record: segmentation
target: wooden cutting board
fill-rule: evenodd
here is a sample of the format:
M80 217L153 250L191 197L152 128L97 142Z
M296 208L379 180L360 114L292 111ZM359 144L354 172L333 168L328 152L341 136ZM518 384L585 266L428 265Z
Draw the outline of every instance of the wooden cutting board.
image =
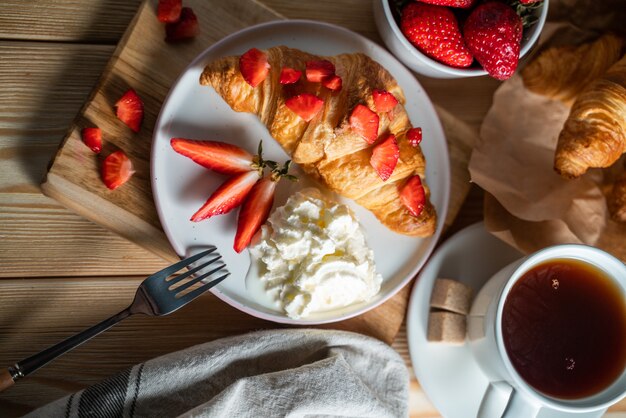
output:
M189 43L169 44L164 41L164 27L156 18L156 0L146 0L141 6L116 49L99 82L76 119L53 160L42 185L43 192L74 211L140 245L169 261L178 260L162 230L154 204L150 186L149 165L152 131L163 101L173 82L195 56L212 44L227 35L254 24L283 18L279 14L253 0L231 0L227 2L213 2L186 0L185 5L193 8L199 19L201 34ZM452 191L447 226L453 221L469 189L467 163L472 145L476 139L474 131L442 109L437 108L449 141L452 170ZM378 308L356 318L331 325L332 328L346 329L371 335L390 343L394 339L404 317L409 291L408 286ZM123 149L133 162L136 173L128 183L114 191L108 190L101 181L99 171L101 159L116 149ZM145 116L140 134L134 133L116 118L113 105L124 92L132 86L144 100ZM104 149L98 157L87 149L80 139L81 128L98 125L103 131ZM212 296L205 302L219 306L224 303ZM259 329L259 320L250 318L250 329ZM264 323L268 328L277 326L272 323Z

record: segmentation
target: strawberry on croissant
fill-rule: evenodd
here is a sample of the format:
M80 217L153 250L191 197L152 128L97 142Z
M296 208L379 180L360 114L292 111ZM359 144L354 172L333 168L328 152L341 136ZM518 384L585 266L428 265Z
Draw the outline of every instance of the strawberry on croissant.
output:
M321 57L279 45L264 51L253 49L240 56L224 57L208 64L200 77L200 84L213 87L233 110L256 114L268 129L272 136L304 171L340 195L350 198L369 210L388 228L401 234L424 237L433 234L436 228L436 211L429 199L430 194L425 182L425 159L418 144L409 142L406 134L412 127L403 105L405 97L395 79L378 63L362 53L343 54L330 57ZM373 159L374 151L390 134L394 135L399 152L385 152L380 148ZM283 68L303 72L295 83L285 83ZM384 161L386 181L379 176L381 159L394 159L398 161ZM392 94L397 103L389 97L386 93ZM410 181L417 175L420 181ZM394 170L387 176L388 167Z

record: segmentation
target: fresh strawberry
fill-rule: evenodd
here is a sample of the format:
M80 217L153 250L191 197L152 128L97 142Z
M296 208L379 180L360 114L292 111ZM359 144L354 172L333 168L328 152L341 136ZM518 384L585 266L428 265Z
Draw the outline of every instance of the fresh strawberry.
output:
M364 105L358 104L353 110L349 118L350 125L353 131L362 137L370 144L374 143L378 137L379 117L377 114Z
M449 66L462 68L470 66L473 60L472 54L465 44L456 18L452 10L445 7L415 2L411 2L403 9L401 19L401 29L406 38L416 47L425 54Z
M197 17L191 8L187 7L183 7L181 11L180 18L178 21L166 24L166 36L165 40L168 42L176 42L185 41L196 37L199 33L199 25Z
M423 210L425 203L425 192L419 175L414 175L409 179L400 192L400 200L413 216L419 216Z
M476 59L491 76L499 80L505 80L512 76L518 64L523 27L522 21L513 8L501 2L493 1L478 5L468 17L464 25L464 36L468 47L473 53Z
M177 152L191 159L195 162L211 170L224 174L237 174L256 169L254 165L253 156L248 152L235 145L216 141L203 141L180 138L172 138L170 142L173 149Z
M250 86L255 87L265 80L269 72L270 66L267 56L265 53L255 48L252 48L243 54L240 58L239 62L240 70L244 79Z
M270 176L266 176L256 183L241 207L238 218L237 230L234 241L234 249L238 254L245 249L249 244L253 236L267 219L273 204L275 191L277 183Z
M304 93L292 97L286 100L285 104L289 109L308 122L323 108L324 101L316 96L308 93Z
M157 16L158 20L164 23L171 23L176 22L180 19L182 7L182 0L159 0L157 8Z
M324 78L329 77L335 74L335 67L333 63L327 60L317 60L315 61L310 61L306 62L306 77L308 81L313 82L322 82Z
M470 8L474 4L476 0L418 0L424 3L427 3L440 6L444 6L458 8Z
M101 171L102 179L107 188L113 190L127 182L134 173L132 161L129 159L123 151L119 150L112 153L105 158L103 162Z
M396 140L395 135L391 134L381 142L375 146L370 161L370 163L383 181L387 181L392 174L397 164L399 157L399 149Z
M523 5L536 3L541 1L543 0L519 0L520 3L523 4Z
M217 189L213 193L200 209L191 217L191 221L198 222L213 216L227 213L241 204L259 178L259 173L256 171L249 171L230 178Z
M283 67L281 71L280 78L280 84L292 84L297 82L300 78L302 74L302 72L289 67Z
M419 127L415 128L412 128L407 131L406 137L409 142L413 147L417 147L420 143L422 140L422 129Z
M96 154L100 153L102 148L102 133L100 128L95 128L83 128L81 132L82 141Z
M133 89L129 89L115 104L117 117L135 132L139 132L144 114L144 106L141 99Z
M332 75L332 76L327 77L322 80L322 85L332 91L340 91L342 87L342 80L340 76L336 75Z
M379 90L377 89L372 92L375 107L377 112L382 113L386 113L392 111L398 103L398 101L393 94L385 90Z

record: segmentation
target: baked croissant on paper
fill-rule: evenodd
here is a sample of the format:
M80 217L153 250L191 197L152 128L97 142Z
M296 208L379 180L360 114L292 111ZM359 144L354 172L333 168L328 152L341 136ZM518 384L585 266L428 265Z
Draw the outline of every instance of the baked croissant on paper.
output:
M224 57L207 65L200 78L200 84L213 87L233 110L256 114L272 135L302 169L332 190L355 201L369 210L388 228L401 234L424 237L433 234L436 228L436 211L429 199L430 193L424 181L425 159L417 142L410 143L407 134L412 127L403 105L405 97L397 82L382 66L365 55L358 53L322 57L279 45L264 51L252 50L241 57L247 59L251 51L267 60L257 73L242 75L239 56ZM397 164L383 176L372 166L371 160L377 146L386 141L390 134L396 135ZM419 182L424 201L417 211L405 204L403 189ZM358 118L356 122L378 117L378 128L368 134L356 129L353 118L356 113L370 116ZM375 103L373 95L386 93L392 104L390 109L382 109L381 101ZM304 111L297 114L293 102L301 99L304 103Z
M608 70L604 75L593 82L579 95L574 104L559 136L555 157L555 170L566 178L577 178L586 172L588 168L597 167L607 167L613 164L626 150L626 54Z

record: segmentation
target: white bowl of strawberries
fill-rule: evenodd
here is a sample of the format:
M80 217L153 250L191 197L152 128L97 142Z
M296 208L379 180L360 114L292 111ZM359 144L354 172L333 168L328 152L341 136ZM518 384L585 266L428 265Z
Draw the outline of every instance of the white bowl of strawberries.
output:
M513 75L520 59L526 55L536 43L546 20L549 0L374 0L374 13L378 31L389 50L408 67L417 73L436 78L457 78L487 75L500 80L508 79Z

